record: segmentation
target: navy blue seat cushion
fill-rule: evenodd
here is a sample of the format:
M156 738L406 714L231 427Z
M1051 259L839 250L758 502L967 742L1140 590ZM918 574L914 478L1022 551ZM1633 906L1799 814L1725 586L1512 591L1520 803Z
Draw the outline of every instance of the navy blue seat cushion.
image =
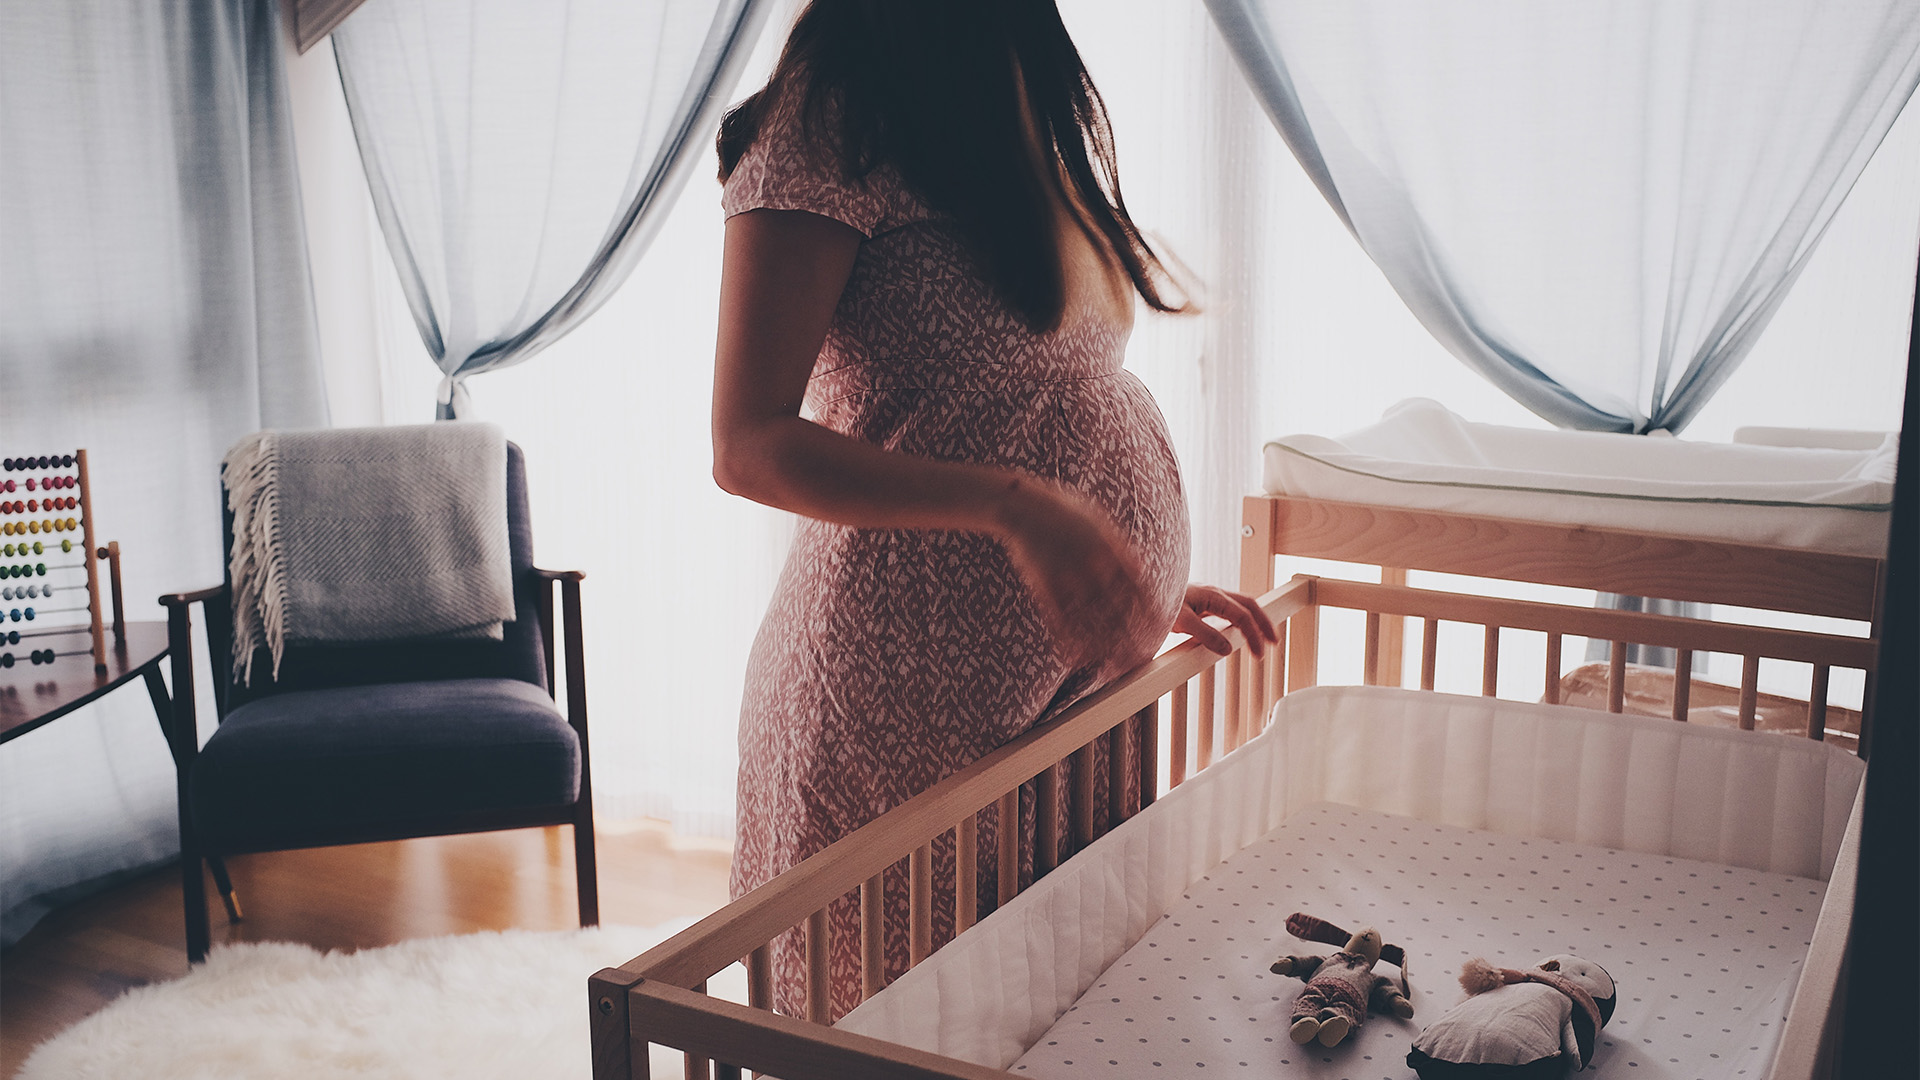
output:
M301 847L526 824L542 809L559 815L579 798L580 752L578 737L541 688L514 678L470 678L294 691L258 698L231 711L198 755L190 779L194 822L208 851L225 852Z

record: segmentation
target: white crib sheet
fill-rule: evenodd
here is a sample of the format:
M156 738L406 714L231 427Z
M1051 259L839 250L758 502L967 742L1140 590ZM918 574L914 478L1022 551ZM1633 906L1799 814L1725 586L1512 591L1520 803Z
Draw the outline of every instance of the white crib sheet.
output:
M1462 963L1475 956L1521 968L1554 953L1577 953L1603 965L1617 979L1618 1008L1596 1047L1593 1067L1642 1080L1760 1076L1770 1062L1826 889L1819 880L1568 842L1476 831L1332 804L1299 810L1271 834L1236 853L1205 876L1102 976L1013 1067L1017 1075L1052 1078L1084 1076L1296 1076L1348 1080L1405 1080L1407 1051L1418 1032L1464 996L1456 977ZM1303 982L1267 971L1275 956L1331 951L1287 935L1283 920L1298 909L1351 929L1372 925L1409 952L1414 1020L1375 1016L1339 1047L1297 1046L1285 1036L1292 1002Z
M1377 687L1313 687L1284 696L1266 730L1085 850L840 1020L840 1028L995 1068L1010 1069L1222 860L1262 840L1316 804L1335 804L1468 830L1633 860L1692 860L1779 877L1827 878L1839 851L1865 765L1831 744L1572 708ZM1430 949L1395 919L1377 916L1391 939L1415 948L1415 994L1424 1021L1460 963ZM1355 909L1338 910L1317 891L1298 907L1349 926ZM1502 953L1490 959L1516 964L1538 957ZM1271 960L1247 949L1258 972ZM1704 967L1706 958L1688 955L1686 969ZM1611 892L1582 899L1600 904Z
M1335 438L1297 434L1270 441L1264 449L1264 491L1274 494L1697 537L1874 556L1885 555L1898 436L1887 436L1872 450L1705 443L1667 437L1527 429L1468 422L1432 400L1410 399L1388 409L1379 423Z

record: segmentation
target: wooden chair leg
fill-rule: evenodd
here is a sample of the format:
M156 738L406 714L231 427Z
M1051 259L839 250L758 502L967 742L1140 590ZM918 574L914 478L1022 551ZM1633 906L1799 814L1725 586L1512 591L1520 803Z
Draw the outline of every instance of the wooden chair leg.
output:
M197 845L189 842L183 831L181 862L186 941L189 964L204 962L210 948L211 933L201 856Z
M203 853L192 818L190 776L197 749L197 717L193 683L189 604L186 600L162 598L168 605L169 648L172 688L167 736L176 765L176 788L186 945L190 964L203 962L210 948L211 936L202 866ZM156 671L147 680L157 709L165 696Z
M581 927L597 926L599 922L599 905L594 830L591 800L584 796L577 805L572 828L574 839L579 915Z
M207 855L206 862L220 895L230 923L240 923L243 918L242 910L223 859L215 855Z

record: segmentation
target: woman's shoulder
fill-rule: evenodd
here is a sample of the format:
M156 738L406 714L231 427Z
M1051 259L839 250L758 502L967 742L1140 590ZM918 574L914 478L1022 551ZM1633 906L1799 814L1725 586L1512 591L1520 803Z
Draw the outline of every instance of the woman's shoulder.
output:
M768 87L754 138L734 166L723 187L722 206L728 217L755 209L800 210L842 221L869 237L932 216L930 211L885 162L857 176L848 168L841 148L837 108L830 97L819 110L809 110L804 88L790 83Z

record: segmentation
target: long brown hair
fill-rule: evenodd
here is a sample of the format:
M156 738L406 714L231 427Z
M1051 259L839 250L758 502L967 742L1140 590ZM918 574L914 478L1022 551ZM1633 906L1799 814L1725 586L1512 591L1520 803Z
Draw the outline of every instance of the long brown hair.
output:
M797 20L768 86L727 113L718 136L720 175L724 181L755 140L769 104L784 92L804 93L803 121L838 149L847 178L860 179L881 165L891 166L930 207L952 218L999 296L1036 331L1058 326L1066 304L1062 256L1051 225L1050 195L1062 196L1090 241L1122 265L1142 299L1159 311L1186 311L1191 303L1166 297L1173 278L1132 220L1121 197L1112 135L1104 105L1052 0L813 0ZM1029 116L1039 138L1043 167L1035 169L1025 131ZM1022 116L1022 88L1029 113Z

